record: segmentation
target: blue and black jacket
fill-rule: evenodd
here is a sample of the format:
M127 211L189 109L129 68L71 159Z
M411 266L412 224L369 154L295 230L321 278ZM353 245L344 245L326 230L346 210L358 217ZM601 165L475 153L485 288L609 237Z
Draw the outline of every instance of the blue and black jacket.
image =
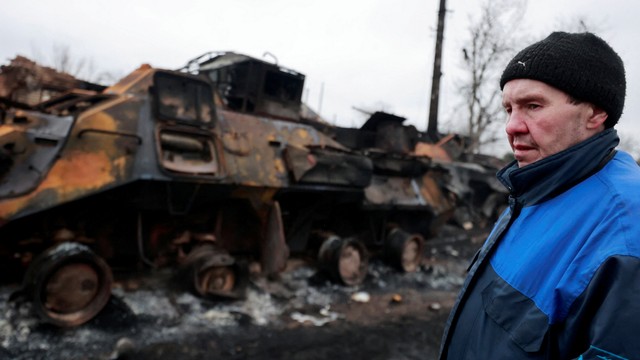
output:
M502 214L485 243L473 260L466 280L450 315L443 337L440 359L640 359L640 168L628 154L614 150L619 141L615 130L609 129L562 152L521 168L514 162L499 172L498 177L511 192L510 207Z

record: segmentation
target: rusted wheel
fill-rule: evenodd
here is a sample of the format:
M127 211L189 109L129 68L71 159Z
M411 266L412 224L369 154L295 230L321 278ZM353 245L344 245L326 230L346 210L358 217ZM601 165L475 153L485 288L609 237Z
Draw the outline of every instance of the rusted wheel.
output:
M359 284L363 282L367 274L368 266L368 254L366 248L361 242L354 239L343 239L334 235L328 235L323 241L318 254L319 265L321 269L328 273L332 279L350 286Z
M197 286L199 290L198 292L203 294L208 293L226 293L231 292L234 288L236 275L230 267L226 266L212 266L200 271L197 279L195 280L198 282Z
M210 244L204 244L197 247L190 252L182 264L183 271L196 294L205 297L230 298L240 298L244 296L244 285L243 280L246 276L230 254L223 249Z
M45 321L58 326L67 327L75 326L85 323L97 315L104 307L108 301L111 294L112 274L109 266L86 246L76 243L64 243L47 250L34 260L27 271L23 285L26 294L32 299L35 312Z
M76 312L87 307L98 293L98 286L99 282L98 275L92 266L87 264L79 263L70 263L59 267L50 277L45 286L45 290L43 298L44 306L47 310L60 314L68 314Z
M410 234L398 228L393 228L388 233L386 241L386 255L390 262L404 272L415 272L419 267L422 261L424 245L424 239L418 234Z

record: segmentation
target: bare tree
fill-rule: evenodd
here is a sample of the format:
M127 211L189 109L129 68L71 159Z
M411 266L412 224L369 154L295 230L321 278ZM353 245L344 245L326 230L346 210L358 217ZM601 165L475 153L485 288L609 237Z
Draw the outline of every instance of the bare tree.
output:
M68 45L62 45L58 44L53 46L53 67L58 71L66 73L76 77L80 76L80 75L84 69L87 62L86 58L74 58L71 53L70 49Z
M510 57L514 55L514 50L523 38L517 32L526 8L526 0L513 1L497 0L486 0L476 18L471 18L468 30L469 37L462 49L463 59L462 63L465 76L459 88L459 92L463 98L463 105L461 110L465 113L462 118L466 119L462 132L468 136L467 151L471 153L477 153L499 140L503 140L503 136L498 136L498 124L502 125L504 115L501 104L501 94L498 83L501 72Z
M76 78L95 83L104 84L110 84L116 81L120 76L108 71L98 71L94 63L93 59L79 56L73 53L68 45L54 44L50 56L43 56L41 52L36 49L32 49L35 58L40 64L45 64L60 72L71 75Z
M581 32L590 32L598 34L605 32L607 27L608 27L604 21L597 21L592 18L585 15L581 15L573 18L568 19L558 18L554 27L554 31L561 31L578 33Z

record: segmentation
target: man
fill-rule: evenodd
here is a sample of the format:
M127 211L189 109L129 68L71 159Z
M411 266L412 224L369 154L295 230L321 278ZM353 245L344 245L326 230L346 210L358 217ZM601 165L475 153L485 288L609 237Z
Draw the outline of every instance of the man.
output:
M508 115L506 131L516 160L497 173L498 179L510 190L510 208L503 213L483 246L471 263L468 275L449 318L442 340L440 359L640 359L640 169L630 155L614 149L619 141L614 126L622 114L626 88L624 66L621 59L605 41L590 33L574 34L555 32L545 39L526 48L516 55L503 72L500 83L503 94L503 105Z

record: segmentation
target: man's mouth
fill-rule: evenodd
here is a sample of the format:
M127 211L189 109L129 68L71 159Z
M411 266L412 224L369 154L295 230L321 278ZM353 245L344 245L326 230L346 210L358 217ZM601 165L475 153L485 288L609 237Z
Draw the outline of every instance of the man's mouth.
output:
M525 145L514 145L513 148L514 151L525 151L533 149L533 147Z
M536 149L535 147L523 144L514 144L512 147L514 157L518 162L520 166L526 165L532 161L531 157L532 155L531 151Z

